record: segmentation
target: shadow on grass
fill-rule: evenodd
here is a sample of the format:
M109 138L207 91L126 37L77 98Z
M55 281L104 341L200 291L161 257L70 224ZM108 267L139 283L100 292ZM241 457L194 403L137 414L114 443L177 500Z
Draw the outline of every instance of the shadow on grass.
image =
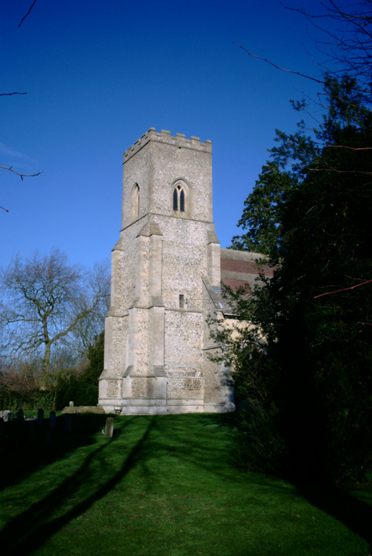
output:
M78 469L49 494L13 519L6 525L0 534L1 555L25 556L40 547L54 534L71 520L77 517L90 508L92 504L103 497L123 479L140 458L142 448L147 439L154 424L154 417L149 422L138 442L134 445L117 472L79 502L56 518L49 519L51 514L56 514L68 498L72 498L82 485L95 480L95 475L88 469L94 461L120 436L116 435L111 439L88 455Z
M295 493L300 495L313 506L342 523L350 530L365 540L369 545L369 551L372 555L372 506L346 490L338 488L324 482L298 482L288 474L282 475L279 474L274 480L280 479L293 485L296 489ZM236 426L239 421L236 418L236 414L230 414L223 422L229 426ZM262 473L262 484L267 484L268 477ZM233 464L240 468L239 459L237 456ZM257 475L256 482L261 482ZM278 490L277 485L271 487Z
M0 490L18 483L39 469L54 462L69 453L82 446L91 444L95 442L94 435L103 428L107 415L100 415L88 414L84 415L72 415L60 416L52 423L47 419L21 422L13 421L6 423L1 423L0 434L0 450L1 463Z
M247 488L247 476L233 466L233 453L236 434L228 416L208 415L183 416L176 416L119 418L119 429L116 436L95 449L85 458L77 469L51 492L9 522L0 535L2 554L24 556L39 548L64 526L87 510L97 501L103 498L124 479L134 467L139 466L144 479L145 492L160 487L164 481L176 490L181 482L183 490L192 496L197 492L188 492L188 484L193 485L192 466L182 477L178 474L172 476L172 457L207 471L203 476L208 482L208 474L218 475L227 481L242 482L242 488ZM334 490L296 485L298 494L306 499L309 503L338 520L351 530L371 543L369 526L372 521L372 511L369 506L351 495ZM266 478L262 475L255 475L254 482L266 489L286 492L292 497L291 488L274 479ZM129 434L124 443L120 433L128 428ZM111 467L112 457L117 458L114 472Z
M210 474L231 481L233 475L235 479L239 476L233 465L233 458L231 452L231 442L223 433L228 431L225 421L218 415L198 414L194 415L166 415L157 417L150 436L142 448L141 457L138 461L138 465L141 470L146 490L150 492L153 488L158 486L160 481L165 480L168 486L172 483L172 475L173 463L180 461L184 464L193 466ZM177 476L175 489L181 477Z
M369 545L369 551L372 552L372 507L367 503L357 498L348 492L325 485L310 484L306 485L297 485L298 493L306 499L311 504L339 521L362 538L366 540Z
M234 414L219 415L200 415L198 421L203 427L206 434L195 443L185 436L184 430L176 425L172 430L171 443L169 441L170 436L167 432L167 425L166 420L158 424L156 432L162 434L157 438L152 437L144 449L143 456L152 451L159 455L172 453L194 463L220 476L231 480L228 470L233 467L238 471L237 460L233 452L238 449L237 445L238 437L234 432L236 421ZM335 488L326 484L299 484L295 482L291 484L296 488L293 492L295 496L299 495L306 499L310 504L342 523L350 530L365 540L369 545L369 550L372 555L372 506L347 491ZM255 474L254 483L281 493L289 492L284 483L281 487L278 479L283 481L283 477L271 477L260 474ZM213 430L219 430L224 429L231 432L231 443L226 446L220 445L215 445L208 451L208 436L213 434ZM284 478L286 484L291 481L288 477ZM142 459L141 464L146 465L146 458ZM244 482L244 473L239 475ZM238 480L237 475L233 480Z
M92 504L102 498L121 481L132 468L138 464L142 469L149 490L153 489L155 478L147 465L150 459L160 460L164 457L169 466L169 458L176 457L204 469L209 472L224 477L228 477L226 462L229 458L229 444L225 438L221 438L221 428L227 431L225 419L217 415L201 415L192 417L188 416L145 417L138 429L139 417L123 418L114 438L95 449L88 455L77 469L49 494L9 521L0 534L0 544L2 548L2 554L22 556L31 553L41 546L71 520L77 517L90 508ZM120 438L120 429L129 427L130 431L136 429L142 433L125 458L125 449L120 469L108 476L107 462L113 455L108 453L108 448ZM115 451L119 455L122 445L121 440ZM35 490L35 499L38 494ZM135 422L134 427L129 426Z

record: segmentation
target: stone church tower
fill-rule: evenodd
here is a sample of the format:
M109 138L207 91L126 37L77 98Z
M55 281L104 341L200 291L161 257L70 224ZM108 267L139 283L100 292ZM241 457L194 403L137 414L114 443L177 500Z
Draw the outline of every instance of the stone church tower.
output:
M123 218L120 239L113 249L112 266L111 307L105 323L105 359L104 370L100 378L99 403L105 410L126 414L152 414L198 412L220 412L234 410L228 372L222 365L211 360L210 355L215 348L209 334L207 316L219 309L220 298L218 294L221 282L221 250L214 228L212 212L212 190L211 141L202 142L198 137L187 138L182 134L172 135L167 131L158 132L151 127L124 155Z

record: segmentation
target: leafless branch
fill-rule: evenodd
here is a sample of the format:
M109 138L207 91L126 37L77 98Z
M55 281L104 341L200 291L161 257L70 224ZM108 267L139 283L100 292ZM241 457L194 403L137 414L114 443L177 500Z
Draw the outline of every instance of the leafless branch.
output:
M326 148L329 148L346 149L354 151L367 151L372 150L372 147L353 147L345 145L326 145L325 149Z
M354 169L352 170L342 170L332 167L317 168L311 167L313 168L307 168L307 171L312 172L330 172L340 174L355 174L372 176L372 171L363 171Z
M370 90L372 43L372 1L364 0L346 8L337 0L324 0L321 4L323 13L311 13L305 9L289 6L282 2L283 7L306 18L314 27L328 37L328 41L320 41L327 49L323 52L332 63L331 74L335 75L346 72L354 76L362 83L365 95ZM332 29L328 21L338 24L339 28Z
M16 175L23 181L25 177L35 177L40 175L41 173L42 172L38 172L30 174L20 172L15 169L11 166L7 166L2 164L0 164L0 169L8 171L15 174Z
M372 34L369 31L366 25L371 23L371 16L370 12L363 13L357 14L349 12L343 10L338 6L334 0L329 0L329 3L333 6L334 12L339 18L345 21L350 22L364 34L365 34L370 38L372 38Z
M249 56L256 59L263 61L278 70L284 72L296 75L300 77L308 79L320 84L324 84L324 81L313 76L308 75L298 71L287 68L283 66L280 66L269 59L260 55L256 54L249 50L245 47L241 45L236 45Z
M29 6L28 10L27 11L22 17L18 25L18 29L23 24L26 19L30 14L35 5L37 0L33 0Z
M334 290L322 293L315 296L314 295L314 299L317 299L326 296L332 295L343 292L350 291L355 289L366 285L370 283L372 283L372 279L368 279L370 280L364 280L361 282L352 286L341 288Z
M9 209L6 208L2 206L0 206L0 209L4 211L5 212L9 213Z
M21 92L13 91L15 92L0 93L0 96L6 96L21 95L25 95L29 93L25 92Z

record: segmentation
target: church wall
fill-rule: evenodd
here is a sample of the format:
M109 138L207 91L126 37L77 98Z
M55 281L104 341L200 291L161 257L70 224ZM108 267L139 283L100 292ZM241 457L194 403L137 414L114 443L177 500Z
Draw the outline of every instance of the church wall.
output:
M120 377L125 366L126 358L126 343L121 340L127 336L128 330L128 316L124 316L122 317L107 317L105 324L105 350L104 365L106 369L110 369L110 376L115 376Z
M165 307L179 308L179 296L184 295L185 310L202 311L202 276L208 274L208 260L206 244L207 238L207 231L205 223L179 219L174 217L166 218L157 215L154 219L158 224L163 233L162 274L162 294Z
M143 237L137 237L141 229L144 225L143 219L139 219L129 228L122 231L120 240L116 246L120 249L117 255L114 251L113 258L113 268L112 272L114 277L115 290L113 298L115 308L122 310L127 310L140 300L142 304L149 301L143 297L148 295L149 283L149 269L150 261L149 238Z
M185 217L197 220L212 222L211 189L211 159L210 152L197 151L184 147L174 149L171 156L169 156L169 145L160 143L153 143L151 146L153 153L152 211L156 213L174 217L172 202L172 197L174 185L177 180L181 180L187 185L186 200L187 205Z
M185 312L181 310L166 310L165 315L165 367L168 377L172 372L181 376L189 376L200 375L201 369L201 350L202 346L203 314L194 312Z
M125 162L125 173L123 177L122 218L122 227L123 229L138 218L133 218L131 202L132 189L135 184L138 184L140 192L139 213L138 217L141 218L150 211L150 204L149 185L152 181L152 173L151 153L149 149L143 148L136 153L136 156L130 159Z
M224 411L233 409L224 382L224 371L220 364L209 359L211 340L206 332L206 319L212 304L203 283L204 279L217 288L220 282L220 249L212 218L211 144L195 138L188 139L180 134L174 137L167 133L149 130L124 154L125 170L123 186L123 217L120 238L113 251L112 264L112 302L106 325L105 368L100 381L100 403L108 411L115 409L128 414L204 411ZM174 210L173 195L177 183L185 193L185 210Z

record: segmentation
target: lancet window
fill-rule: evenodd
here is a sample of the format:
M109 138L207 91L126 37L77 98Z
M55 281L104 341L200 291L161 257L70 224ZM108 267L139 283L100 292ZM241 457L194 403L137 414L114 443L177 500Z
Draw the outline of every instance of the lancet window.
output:
M173 210L177 212L184 213L186 210L186 194L185 189L181 184L177 184L174 189L173 194Z
M139 214L140 206L140 189L138 185L139 184L134 184L133 188L132 189L132 196L131 200L132 218L133 220L137 218L138 218Z

